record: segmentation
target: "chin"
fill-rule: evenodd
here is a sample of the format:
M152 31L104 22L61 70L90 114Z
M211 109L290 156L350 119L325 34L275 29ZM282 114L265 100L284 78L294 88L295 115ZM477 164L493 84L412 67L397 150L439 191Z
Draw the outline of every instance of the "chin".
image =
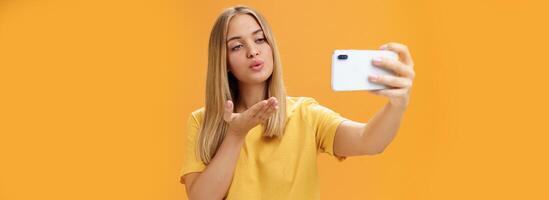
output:
M267 81L269 77L268 76L266 77L249 77L251 78L247 81L245 81L249 84L256 84L263 83Z
M268 79L272 74L273 73L263 73L259 74L251 74L249 78L248 76L246 83L251 84L257 84L262 83L267 81Z

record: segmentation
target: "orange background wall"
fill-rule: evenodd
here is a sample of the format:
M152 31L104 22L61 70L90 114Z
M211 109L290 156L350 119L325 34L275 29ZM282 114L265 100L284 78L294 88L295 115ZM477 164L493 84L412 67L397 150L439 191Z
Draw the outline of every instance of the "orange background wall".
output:
M547 91L548 5L542 1L473 1L429 0L413 1L381 0L369 1L185 1L165 0L145 1L1 0L0 6L0 200L47 199L186 199L184 187L177 182L183 154L184 122L191 111L203 105L207 44L210 28L222 8L237 4L246 4L262 12L270 22L279 43L287 89L291 96L313 96L321 103L353 120L366 121L387 101L364 92L333 92L330 88L330 54L335 49L373 49L386 42L396 41L408 44L415 59L417 75L409 108L398 136L383 154L377 156L353 157L340 164L326 154L319 156L322 198L330 199L549 199L547 104Z

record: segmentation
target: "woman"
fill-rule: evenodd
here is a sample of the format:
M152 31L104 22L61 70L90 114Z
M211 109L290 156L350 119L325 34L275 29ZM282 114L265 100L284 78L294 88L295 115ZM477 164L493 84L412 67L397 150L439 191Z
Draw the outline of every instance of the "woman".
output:
M239 6L226 9L218 18L214 25L210 36L206 90L205 107L194 111L189 118L185 148L185 156L180 181L185 184L189 199L320 199L316 157L318 152L324 152L334 156L342 162L347 156L370 155L381 153L392 140L398 130L401 118L408 104L411 85L414 76L413 63L409 52L404 45L396 43L385 44L381 48L399 53L400 61L377 59L372 64L392 70L399 76L388 76L370 77L370 81L391 86L391 89L379 90L371 93L388 97L390 102L366 124L346 119L335 112L319 104L313 98L303 97L288 97L285 92L279 55L275 39L267 22L259 13L248 7Z

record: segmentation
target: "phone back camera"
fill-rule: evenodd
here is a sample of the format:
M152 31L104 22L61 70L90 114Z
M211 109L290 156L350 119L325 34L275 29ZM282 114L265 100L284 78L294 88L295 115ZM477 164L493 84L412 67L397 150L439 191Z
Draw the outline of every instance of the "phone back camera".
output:
M348 55L342 54L340 56L339 54L337 58L339 59L337 60L346 60L348 57Z

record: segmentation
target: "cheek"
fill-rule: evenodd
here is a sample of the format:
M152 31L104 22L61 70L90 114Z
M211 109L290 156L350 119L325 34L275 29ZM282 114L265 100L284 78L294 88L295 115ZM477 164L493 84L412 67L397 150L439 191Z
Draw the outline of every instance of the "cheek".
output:
M231 52L228 57L229 63L229 68L234 71L235 70L239 70L244 65L245 65L246 58L242 55L239 55L242 53L238 52Z
M264 47L262 52L264 52L263 55L264 55L264 59L265 61L270 63L272 66L273 62L273 57L272 50L270 46L271 45L266 44Z

